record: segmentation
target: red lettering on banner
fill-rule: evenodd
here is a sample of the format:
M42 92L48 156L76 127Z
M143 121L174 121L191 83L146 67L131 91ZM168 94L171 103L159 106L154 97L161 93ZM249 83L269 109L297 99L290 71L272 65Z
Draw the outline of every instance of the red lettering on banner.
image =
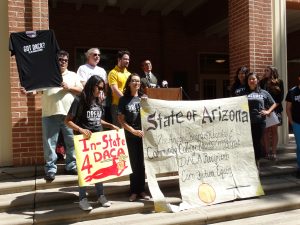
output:
M103 149L115 147L119 147L121 145L125 145L125 139L121 139L118 134L117 132L116 134L116 138L114 139L113 140L110 134L108 135L104 135L103 134L102 139L105 144L105 146L103 146Z
M88 155L86 155L82 166L81 171L88 170L88 172L89 174L92 167L93 167L90 163L90 161Z
M89 150L89 148L87 146L87 139L82 139L80 140L79 141L79 142L83 142L83 147L82 152L90 151Z
M98 162L102 160L102 154L99 152L94 152L94 162Z
M124 152L123 148L119 148L118 153L117 152L118 156L119 156L123 154L124 156L125 154L125 150Z

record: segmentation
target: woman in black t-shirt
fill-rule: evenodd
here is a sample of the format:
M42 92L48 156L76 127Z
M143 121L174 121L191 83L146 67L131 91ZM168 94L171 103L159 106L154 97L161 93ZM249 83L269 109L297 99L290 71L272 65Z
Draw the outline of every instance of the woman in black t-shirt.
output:
M127 143L131 166L133 172L130 176L130 194L129 201L135 201L139 197L143 198L148 200L150 197L146 195L145 190L145 175L144 158L143 151L142 138L144 134L141 127L140 106L140 98L142 94L140 91L140 78L138 74L132 73L128 78L125 85L124 92L124 96L121 97L119 102L118 109L119 113L118 118L121 125L125 130L126 141Z
M103 79L97 75L93 75L87 82L79 98L75 98L71 106L67 116L65 122L69 127L73 129L75 134L83 134L86 138L90 138L93 132L98 132L103 130L103 127L106 127L110 129L114 129L118 130L118 127L103 120L102 121L103 112L103 108L100 96L102 91L104 91L105 87L105 83ZM86 187L79 187L79 205L82 210L90 210L93 208L88 201L86 194ZM109 207L111 204L106 198L103 193L103 184L99 182L95 184L98 199L98 203L105 207Z
M257 166L259 167L259 160L261 157L261 142L263 135L263 133L266 123L265 121L267 116L275 109L276 105L273 99L270 94L266 91L260 88L259 83L258 77L256 73L249 73L246 77L246 87L244 93L242 94L247 95L248 99L249 111L250 115L251 127L251 131L253 144Z
M246 76L248 73L249 72L247 67L246 66L242 66L237 69L235 79L234 77L234 82L231 87L231 96L240 96L243 91L245 90Z

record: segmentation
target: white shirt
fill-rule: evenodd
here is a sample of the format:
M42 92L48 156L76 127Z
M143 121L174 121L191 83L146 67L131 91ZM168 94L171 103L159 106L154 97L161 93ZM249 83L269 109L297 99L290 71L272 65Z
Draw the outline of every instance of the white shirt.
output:
M105 82L106 84L107 82L107 74L105 70L101 67L97 66L94 67L89 64L84 64L79 67L77 73L79 75L80 79L80 81L82 81L86 82L91 76L96 75L100 76Z
M68 112L73 101L75 97L75 95L68 91L63 89L62 87L54 87L43 91L42 98L42 117L45 117L55 115L67 115ZM79 76L75 73L67 70L62 74L63 82L66 82L68 86L73 87L82 87Z

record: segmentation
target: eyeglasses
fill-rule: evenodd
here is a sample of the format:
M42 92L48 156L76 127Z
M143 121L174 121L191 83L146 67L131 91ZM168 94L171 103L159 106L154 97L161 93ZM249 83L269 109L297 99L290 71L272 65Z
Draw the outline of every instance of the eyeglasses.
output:
M104 89L104 87L102 86L95 86L97 87L99 91L103 91Z
M63 62L67 63L68 61L68 59L59 58L58 60L61 62Z
M132 83L140 83L140 80L131 80Z
M100 54L94 53L93 54L94 58L96 56L100 56Z

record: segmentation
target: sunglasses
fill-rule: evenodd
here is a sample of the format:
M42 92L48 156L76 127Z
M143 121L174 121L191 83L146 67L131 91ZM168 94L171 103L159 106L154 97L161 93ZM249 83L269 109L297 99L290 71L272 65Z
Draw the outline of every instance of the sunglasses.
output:
M100 56L100 54L94 53L93 54L94 58L96 56Z
M61 62L63 62L67 63L68 61L68 59L59 58L58 60Z
M95 86L97 87L99 91L103 91L104 89L104 87L100 86Z

